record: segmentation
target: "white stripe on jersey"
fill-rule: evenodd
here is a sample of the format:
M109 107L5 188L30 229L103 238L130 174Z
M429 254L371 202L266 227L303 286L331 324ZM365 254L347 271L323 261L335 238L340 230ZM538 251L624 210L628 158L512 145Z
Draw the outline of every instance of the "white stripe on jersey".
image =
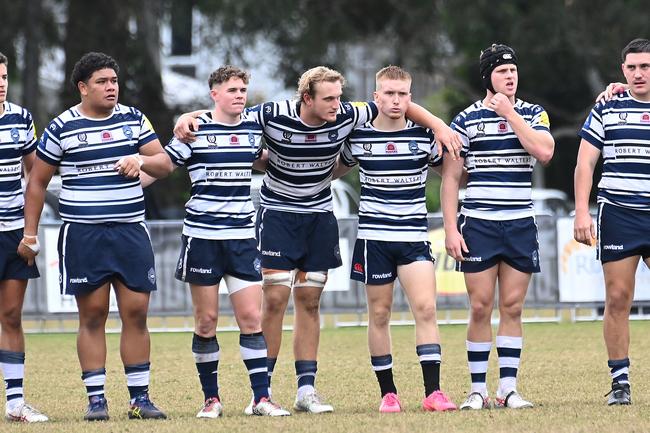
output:
M316 127L306 125L299 117L297 101L267 102L251 108L247 111L263 128L269 155L269 163L260 193L260 204L265 208L281 211L303 213L332 211L332 203L330 186L332 170L343 143L351 133L353 128L374 118L378 112L374 103L342 103L337 114L336 121Z
M603 156L603 171L599 185L598 202L639 210L650 211L650 103L635 100L628 91L606 102L601 102L592 109L579 135L600 150Z
M525 150L507 121L492 110L483 106L482 101L477 101L458 115L452 123L452 128L460 134L463 144L461 155L465 160L465 165L469 175L466 193L461 213L473 217L492 220L508 220L534 216L534 210L531 198L532 174L536 159ZM514 106L515 111L534 129L549 132L548 116L541 106L528 103L518 99Z
M37 156L51 165L59 166L62 182L62 189L59 202L61 216L64 221L82 223L127 222L139 222L144 220L144 199L139 179L130 179L118 173L114 168L115 163L124 156L138 154L140 147L158 138L146 116L135 108L117 104L111 115L103 119L91 119L84 116L74 106L50 122L42 136L37 149Z
M253 162L260 157L262 150L261 146L262 132L261 126L247 118L234 125L223 124L213 121L209 112L199 117L199 128L196 134L197 140L189 145L173 139L165 149L175 164L187 166L192 185L190 200L185 204L186 214L183 231L186 236L207 239L246 239L254 237L254 208L250 195L250 187Z
M14 230L24 227L24 199L21 181L22 175L22 157L34 151L37 143L35 135L34 126L31 113L18 105L5 101L3 105L4 111L0 116L0 231L7 231Z
M432 132L409 121L404 129L397 131L382 131L375 128L369 122L353 131L341 154L342 161L349 166L359 164L361 186L359 212L358 238L371 240L413 242L428 240L427 228L425 191L428 167L441 164Z

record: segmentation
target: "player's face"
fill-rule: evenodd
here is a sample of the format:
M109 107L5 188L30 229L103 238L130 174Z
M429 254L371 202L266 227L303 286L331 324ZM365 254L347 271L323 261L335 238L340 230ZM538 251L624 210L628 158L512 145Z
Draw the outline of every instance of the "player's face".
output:
M8 73L6 64L0 64L0 104L5 102L6 100L8 88Z
M517 91L518 77L517 66L513 64L505 64L496 67L492 72L491 77L492 85L496 93L501 93L508 97L514 97Z
M85 102L89 104L94 110L101 111L112 110L116 105L118 100L119 88L117 74L112 68L106 68L94 72L86 83L81 81L79 85L79 90Z
M231 77L229 80L223 83L213 86L210 93L216 107L225 114L232 116L237 116L241 114L245 107L247 99L247 86L240 77Z
M633 96L638 99L646 101L650 101L650 53L630 53L626 55L625 61L622 65L622 69L628 85Z
M309 95L305 95L304 100L307 110L309 110L312 117L321 122L334 122L339 108L342 91L342 86L340 81L334 82L324 82L316 83L314 87L315 93L313 98Z
M380 114L388 117L392 119L399 119L404 117L411 99L410 87L411 83L409 80L399 80L383 79L378 82L378 87L374 94L374 100L378 107Z

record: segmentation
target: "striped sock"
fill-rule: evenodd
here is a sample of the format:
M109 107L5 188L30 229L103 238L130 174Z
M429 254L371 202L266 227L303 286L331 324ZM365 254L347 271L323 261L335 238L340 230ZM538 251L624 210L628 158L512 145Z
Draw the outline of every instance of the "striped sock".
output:
M299 360L295 362L295 369L297 378L298 386L297 397L301 398L308 393L314 392L315 378L317 370L317 360Z
M496 345L499 363L500 374L499 385L497 395L500 397L505 397L511 392L516 390L516 382L523 342L522 337L500 336L496 336Z
M476 342L466 341L467 354L468 358L468 363L471 376L471 392L478 392L485 398L488 394L486 383L486 378L488 366L488 361L492 343L490 342Z
M220 355L220 348L216 336L208 337L203 337L194 333L192 343L192 350L195 363L204 396L204 401L214 397L219 398L218 389L218 367Z
M99 369L86 371L82 372L81 377L83 381L86 388L88 398L90 399L95 396L105 398L105 393L104 388L106 380L106 368L101 368Z
M277 358L267 358L267 366L268 376L269 398L272 394L271 389L271 381L274 370L277 360Z
M24 403L23 386L24 372L25 356L25 352L16 352L0 350L0 363L6 388L6 405L7 409L12 410Z
M612 383L629 384L629 372L630 362L629 358L625 358L618 360L608 360L608 366L610 369L610 374L612 378Z
M145 363L129 365L125 365L124 368L127 380L127 384L132 404L135 398L148 393L150 374L150 362L145 362Z
M240 334L240 353L248 372L255 403L259 402L262 398L269 398L269 393L267 353L267 347L262 332L250 334Z
M423 374L423 379L425 390L425 397L440 389L440 375L441 353L441 346L438 344L425 344L416 346L416 350L421 366Z
M386 354L388 355L375 356L371 356L371 363L373 371L374 371L378 381L382 398L389 393L393 393L397 394L397 390L394 382L392 369L393 365L392 354Z

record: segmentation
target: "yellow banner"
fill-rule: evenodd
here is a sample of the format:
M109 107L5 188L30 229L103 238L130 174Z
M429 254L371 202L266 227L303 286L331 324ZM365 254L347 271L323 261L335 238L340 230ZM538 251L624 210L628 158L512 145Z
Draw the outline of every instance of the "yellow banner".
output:
M445 237L444 228L439 228L434 230L429 231L429 240L431 244L431 251L435 260L437 293L441 296L452 296L465 295L466 291L463 274L454 270L456 262L452 257L448 256L445 246Z

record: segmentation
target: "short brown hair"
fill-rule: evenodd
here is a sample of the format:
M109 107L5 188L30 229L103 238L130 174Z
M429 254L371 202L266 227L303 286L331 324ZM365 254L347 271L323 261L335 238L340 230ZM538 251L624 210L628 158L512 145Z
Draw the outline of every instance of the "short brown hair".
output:
M211 73L208 80L209 87L211 90L214 85L218 85L228 81L229 79L234 77L242 80L244 84L248 84L250 76L246 71L237 67L229 65L224 66L220 67Z
M315 96L315 85L322 82L340 82L343 87L346 81L342 74L335 70L322 66L317 66L306 71L302 74L298 82L297 95L298 99L302 102L304 94L306 93L313 97Z
M8 60L6 56L2 53L0 51L0 64L4 64L8 66Z
M412 81L411 75L406 71L398 66L390 65L383 68L376 73L376 85L379 89L379 81L383 79L394 80Z

